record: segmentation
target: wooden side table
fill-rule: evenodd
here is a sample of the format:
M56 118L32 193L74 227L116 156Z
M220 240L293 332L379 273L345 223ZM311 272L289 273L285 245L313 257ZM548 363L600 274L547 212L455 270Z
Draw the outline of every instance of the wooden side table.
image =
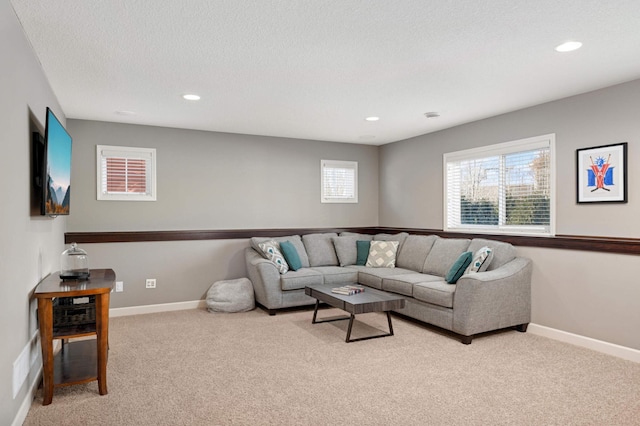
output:
M91 269L89 280L61 280L58 272L53 273L43 280L36 288L34 294L38 301L38 315L43 363L43 406L52 403L54 387L86 383L97 379L100 395L107 395L106 365L107 367L109 307L110 293L114 285L116 276L112 269ZM72 297L84 297L95 296L95 322L80 324L67 324L54 326L53 302L55 298ZM53 349L53 340L89 336L96 335L96 339L84 340L66 343L54 358Z

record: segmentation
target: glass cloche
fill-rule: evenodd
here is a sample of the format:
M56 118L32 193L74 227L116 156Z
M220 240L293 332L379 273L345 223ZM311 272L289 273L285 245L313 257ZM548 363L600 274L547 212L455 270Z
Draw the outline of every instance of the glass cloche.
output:
M77 247L75 242L71 244L70 248L64 251L61 255L61 267L60 278L71 280L83 280L89 278L89 272L88 257L86 251Z

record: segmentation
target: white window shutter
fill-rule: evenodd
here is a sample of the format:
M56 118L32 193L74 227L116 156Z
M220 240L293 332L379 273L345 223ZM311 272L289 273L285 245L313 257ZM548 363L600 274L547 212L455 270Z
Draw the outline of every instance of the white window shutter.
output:
M325 160L321 160L321 203L358 203L357 162L349 161Z
M108 146L98 145L97 150L97 200L103 200L156 201L155 162L156 149Z

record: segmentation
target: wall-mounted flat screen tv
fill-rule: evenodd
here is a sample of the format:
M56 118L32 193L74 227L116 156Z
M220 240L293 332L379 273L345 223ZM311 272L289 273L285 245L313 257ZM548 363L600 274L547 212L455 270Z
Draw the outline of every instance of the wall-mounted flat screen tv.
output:
M41 214L53 216L58 215L68 215L70 211L70 191L71 169L72 138L51 110L47 107L45 133L44 178L42 192L43 200L42 198Z

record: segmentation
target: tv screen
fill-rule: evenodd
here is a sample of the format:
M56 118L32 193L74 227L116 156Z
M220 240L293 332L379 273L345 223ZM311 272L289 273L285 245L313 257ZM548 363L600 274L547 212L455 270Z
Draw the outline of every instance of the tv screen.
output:
M43 200L41 213L45 215L68 215L70 210L70 188L71 164L72 138L62 125L53 112L47 107L45 134L45 163L46 167L45 178L43 188Z

